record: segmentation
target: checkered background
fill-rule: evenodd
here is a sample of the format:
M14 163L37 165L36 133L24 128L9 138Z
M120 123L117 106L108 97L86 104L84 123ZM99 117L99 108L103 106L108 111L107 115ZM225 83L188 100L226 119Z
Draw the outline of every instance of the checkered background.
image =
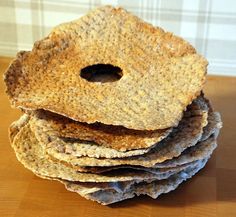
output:
M181 36L193 44L202 55L206 56L210 64L208 70L210 74L236 75L236 0L77 0L57 0L0 0L0 55L5 56L15 56L16 52L20 50L31 50L33 42L47 35L52 27L60 23L76 19L80 17L90 10L98 6L108 4L123 7L149 22Z

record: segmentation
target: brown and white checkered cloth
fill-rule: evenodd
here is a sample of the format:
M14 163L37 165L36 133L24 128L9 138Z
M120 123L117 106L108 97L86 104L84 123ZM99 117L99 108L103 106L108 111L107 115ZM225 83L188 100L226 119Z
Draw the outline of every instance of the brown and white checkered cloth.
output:
M0 0L0 55L7 56L15 56L16 52L20 50L31 50L33 42L47 35L52 27L63 22L67 22L79 18L95 7L108 4L116 6L121 6L154 25L159 26L173 33L181 36L193 44L202 55L206 56L210 64L208 70L212 74L236 75L236 0L77 0L5 0Z

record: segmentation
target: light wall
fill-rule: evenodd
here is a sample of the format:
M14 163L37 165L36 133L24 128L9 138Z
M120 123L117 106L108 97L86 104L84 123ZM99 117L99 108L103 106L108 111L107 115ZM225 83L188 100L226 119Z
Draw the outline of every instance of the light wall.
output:
M52 0L31 1L23 0L0 0L0 55L5 56L15 56L16 52L20 50L30 50L34 42L47 35L52 27L63 22L67 22L79 18L88 11L98 6L107 4L121 6L154 25L159 26L173 33L181 36L193 44L202 55L206 56L209 62L208 73L213 74L232 75L236 75L236 0L92 0L88 1L82 0L77 1L73 0L52 1Z

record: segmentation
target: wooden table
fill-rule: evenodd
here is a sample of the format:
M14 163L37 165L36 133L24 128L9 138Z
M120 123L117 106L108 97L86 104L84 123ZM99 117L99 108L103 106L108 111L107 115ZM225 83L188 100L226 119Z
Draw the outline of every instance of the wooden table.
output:
M223 77L209 76L205 89L205 93L211 100L216 110L220 111L222 115L224 126L221 132L219 140L219 146L204 170L173 192L162 196L156 200L144 196L125 201L111 206L103 206L85 199L74 193L66 191L63 185L57 182L40 179L22 166L17 160L9 143L7 130L10 123L18 118L21 114L18 110L10 108L9 102L4 92L4 87L2 79L0 81L0 112L1 116L0 137L0 217L10 217L14 216L21 217L56 217L65 216L69 217L78 216L105 216L109 217L113 216L126 217L137 216L135 217L154 216L183 216L190 217L194 216L199 217L215 216L230 217L236 216L236 78L230 77ZM6 69L11 59L7 58L0 58L0 68L1 74Z

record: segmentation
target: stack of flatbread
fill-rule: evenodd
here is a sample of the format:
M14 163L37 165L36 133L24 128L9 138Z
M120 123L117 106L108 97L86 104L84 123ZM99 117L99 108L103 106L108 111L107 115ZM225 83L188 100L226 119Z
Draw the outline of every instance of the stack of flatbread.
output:
M20 108L24 113L21 118L10 126L10 140L18 160L28 169L40 177L61 182L70 191L76 192L84 197L106 205L144 194L156 199L161 194L174 190L184 181L190 178L204 167L217 145L216 138L222 125L219 113L214 112L209 102L204 96L202 90L206 75L207 61L186 41L170 33L146 23L123 9L107 6L96 9L78 20L56 26L47 37L35 43L32 51L20 51L5 73L6 91L13 107Z

